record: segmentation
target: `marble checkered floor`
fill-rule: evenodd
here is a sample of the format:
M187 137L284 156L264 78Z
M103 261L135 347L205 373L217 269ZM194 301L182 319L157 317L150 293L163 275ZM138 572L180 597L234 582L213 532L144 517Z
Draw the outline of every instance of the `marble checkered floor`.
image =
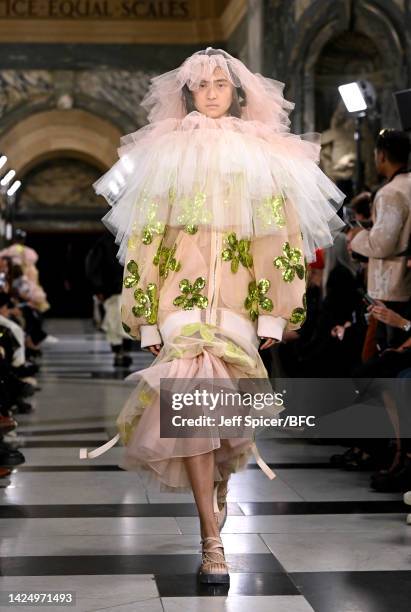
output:
M405 524L406 509L399 494L378 494L368 487L368 474L346 473L329 467L328 457L342 448L308 443L288 437L277 439L263 438L259 443L261 454L278 475L271 482L254 463L231 479L229 495L229 516L222 534L231 573L231 584L228 594L215 588L198 589L196 571L200 562L199 528L192 494L165 494L153 485L146 487L136 474L119 469L120 445L97 459L84 461L78 458L80 446L95 447L115 434L115 418L129 390L122 380L124 373L113 371L112 357L102 335L93 331L88 321L48 321L48 327L61 341L45 348L34 413L18 416L17 442L27 461L14 469L9 481L0 488L1 571L0 591L31 590L76 591L76 604L69 609L143 612L241 612L250 608L255 612L404 612L410 610L411 558L411 527ZM135 352L133 370L148 366L152 358L147 352ZM33 609L58 610L56 605Z

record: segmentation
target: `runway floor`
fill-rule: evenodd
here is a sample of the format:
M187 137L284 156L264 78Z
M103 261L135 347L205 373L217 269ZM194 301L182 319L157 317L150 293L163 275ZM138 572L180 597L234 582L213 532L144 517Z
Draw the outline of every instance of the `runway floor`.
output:
M345 449L305 442L289 437L259 440L259 451L278 476L271 482L253 462L230 480L229 515L222 534L232 580L228 595L211 590L199 591L195 575L201 559L198 521L192 494L168 494L143 485L137 474L121 470L118 465L123 448L119 445L95 460L79 460L79 447L97 447L116 433L114 421L129 390L122 380L123 372L114 372L111 354L102 334L93 330L89 321L47 321L49 332L59 337L59 343L45 347L39 379L41 390L34 398L34 412L18 416L17 440L27 461L14 469L8 485L0 489L1 570L0 591L76 591L76 604L68 609L85 611L150 612L244 612L404 612L410 610L411 588L411 527L404 522L407 511L400 494L375 493L368 485L369 473L349 473L329 467L329 456ZM148 366L152 357L146 352L134 352L132 370ZM33 606L37 610L60 610L60 606ZM28 607L15 605L7 609L23 610Z

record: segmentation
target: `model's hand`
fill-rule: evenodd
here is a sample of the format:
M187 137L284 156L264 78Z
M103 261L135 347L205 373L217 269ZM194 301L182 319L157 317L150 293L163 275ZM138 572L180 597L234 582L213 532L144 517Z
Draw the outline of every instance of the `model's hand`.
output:
M279 343L279 340L274 338L260 337L263 341L264 339L266 340L261 346L260 344L259 350L260 350L268 348L277 343Z
M160 351L161 347L160 343L155 345L152 345L147 347L150 352L155 355L158 355Z

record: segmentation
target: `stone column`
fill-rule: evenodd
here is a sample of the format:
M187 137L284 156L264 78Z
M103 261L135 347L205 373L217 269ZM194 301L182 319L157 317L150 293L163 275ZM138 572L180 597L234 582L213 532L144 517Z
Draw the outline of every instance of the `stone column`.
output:
M247 27L248 49L248 67L253 72L262 72L263 66L263 0L248 0Z

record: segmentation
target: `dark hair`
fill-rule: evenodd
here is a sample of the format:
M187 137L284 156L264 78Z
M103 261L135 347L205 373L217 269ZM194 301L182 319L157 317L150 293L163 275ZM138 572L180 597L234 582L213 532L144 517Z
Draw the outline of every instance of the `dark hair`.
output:
M391 163L396 163L407 164L411 148L410 138L407 133L399 130L391 129L382 129L377 138L376 145L376 149L384 152Z
M234 85L232 103L228 111L230 115L241 119L241 107L246 106L247 102L246 93L242 87ZM194 101L194 97L192 92L186 84L184 84L182 90L184 104L187 114L197 110ZM198 55L225 55L219 51L212 49L212 50L202 52ZM238 76L233 72L232 68L228 64L229 75L234 83L239 81Z
M369 219L371 214L371 209L370 211L372 197L370 192L363 191L352 199L349 206L355 213L363 215L367 219Z

